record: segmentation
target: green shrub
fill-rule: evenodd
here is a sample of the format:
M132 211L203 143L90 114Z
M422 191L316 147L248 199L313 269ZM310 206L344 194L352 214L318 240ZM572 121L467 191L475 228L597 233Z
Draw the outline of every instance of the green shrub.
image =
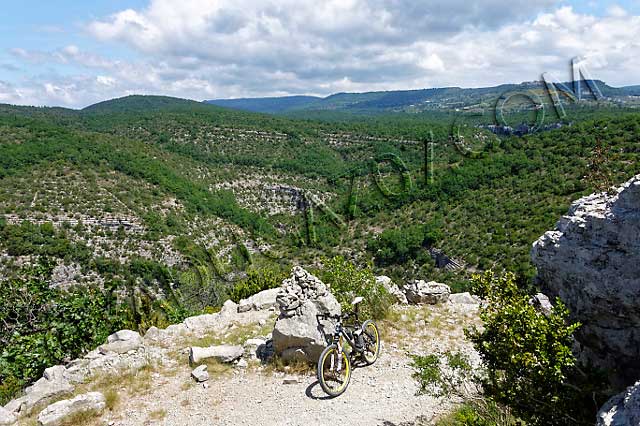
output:
M329 285L333 294L341 305L344 312L352 309L351 302L357 296L362 296L364 300L359 308L362 318L369 318L380 319L385 317L393 302L393 297L386 290L382 284L377 284L370 264L363 268L359 268L340 256L330 259L323 260L324 266L319 275L322 281Z
M482 330L469 330L468 336L481 356L486 369L481 381L485 394L497 402L509 406L516 415L531 425L582 425L593 424L593 419L599 404L593 401L600 383L595 378L584 374L576 365L576 359L572 352L573 334L580 324L568 322L568 310L558 299L551 313L546 316L538 311L529 303L530 297L516 285L514 274L508 273L498 276L490 271L473 277L474 292L486 300L487 304L481 308L480 315L484 325Z
M420 391L437 396L457 396L468 404L447 418L445 425L502 425L521 424L517 418L532 426L591 425L597 409L604 401L604 382L598 374L578 365L572 352L573 334L580 324L568 322L568 311L558 299L549 316L539 312L529 302L530 296L517 286L515 275L511 273L497 275L490 271L482 275L473 275L473 291L487 302L479 309L484 328L466 330L467 335L473 343L483 362L482 366L474 371L463 356L451 353L414 357L415 378L419 381ZM484 394L483 399L477 396L481 389ZM474 391L467 386L476 386Z
M464 404L448 415L438 420L435 426L525 426L524 422L517 419L513 416L508 408L501 406L490 400L479 399Z
M381 266L385 266L393 264L401 264L413 259L424 261L429 256L425 249L438 241L441 237L441 233L438 226L434 223L423 225L413 225L397 229L387 229L377 236L368 240L367 245L367 250L374 255L376 263Z
M54 265L43 258L43 263L21 271L19 278L7 278L0 281L0 322L3 326L0 335L0 404L6 402L22 385L30 382L39 377L47 367L58 364L66 359L72 359L104 342L109 334L125 326L123 309L112 296L92 288L85 288L68 292L50 288L48 282Z
M265 290L279 287L284 279L287 278L287 273L277 267L269 267L265 268L247 271L248 276L233 287L229 294L230 299L237 303L241 300L249 297L255 294Z

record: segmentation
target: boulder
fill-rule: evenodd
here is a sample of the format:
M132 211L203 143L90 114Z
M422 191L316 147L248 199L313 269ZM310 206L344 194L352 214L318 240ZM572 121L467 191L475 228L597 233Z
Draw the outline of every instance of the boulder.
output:
M51 380L46 377L42 377L32 385L25 389L25 394L21 397L10 401L4 408L10 413L20 417L31 413L35 407L40 406L56 399L72 393L75 387L65 378L59 367L54 367L47 370L47 375Z
M209 332L213 330L222 328L222 324L220 312L212 314L205 314L187 318L184 320L184 324L189 332L197 334L204 331Z
M286 357L293 354L315 363L326 344L327 338L334 330L330 321L320 321L316 315L321 314L339 315L341 311L340 305L324 283L301 267L297 266L293 268L291 276L284 280L276 299L280 313L275 325L273 333L273 344L276 354Z
M376 276L376 284L384 286L388 293L392 295L396 298L397 303L404 304L408 303L405 293L401 291L397 285L393 283L390 277L386 276Z
M597 421L596 426L636 426L640 425L640 380L633 385L629 387L623 392L610 398L599 411L597 415Z
M403 286L408 302L414 304L437 304L444 303L448 300L451 293L449 286L434 281L426 282L423 280L415 280Z
M100 353L105 354L111 353L124 354L130 351L134 351L140 348L143 343L142 339L139 333L129 330L121 330L109 336L108 339L107 344L101 345L99 348Z
M551 314L553 310L553 306L548 297L542 293L538 293L530 299L529 303L536 308L537 311L547 316Z
M272 308L276 306L276 298L280 290L279 288L275 288L262 291L247 298L240 301L237 308L238 312L245 312L253 310L259 311L260 310L266 310Z
M475 305L479 304L479 300L468 292L458 293L450 294L449 299L450 302L456 304Z
M102 393L96 392L89 393L80 395L72 399L60 401L50 405L38 415L38 426L59 426L74 416L86 413L95 413L96 415L102 412L106 406L105 398Z
M634 378L640 377L640 269L640 174L612 193L601 193L584 197L572 204L567 215L561 218L553 231L547 232L533 244L531 256L538 272L537 279L545 294L553 298L559 297L571 311L571 319L583 323L575 335L580 347L579 356L581 360L608 371L614 387L621 389L631 384Z
M191 375L198 383L204 382L209 380L209 375L207 371L207 365L200 365L192 371Z
M145 344L157 344L163 342L168 337L165 331L153 326L148 329L143 338Z
M205 347L190 347L190 362L193 364L197 364L208 359L212 359L224 363L230 363L242 357L244 350L242 346L222 345L217 346Z
M17 417L12 413L0 406L0 426L12 426L16 424L17 422Z

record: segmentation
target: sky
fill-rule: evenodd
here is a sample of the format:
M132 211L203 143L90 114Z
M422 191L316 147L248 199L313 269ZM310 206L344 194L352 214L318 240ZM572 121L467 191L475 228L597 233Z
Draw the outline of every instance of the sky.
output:
M547 71L563 81L571 80L570 59L583 56L591 76L614 86L640 85L640 0L602 1L556 0L445 0L135 0L96 0L88 2L73 0L24 1L5 2L0 20L0 103L81 108L100 101L132 94L157 94L198 100L224 98L295 95L302 94L324 96L338 92L356 92L453 86L478 87L537 80Z

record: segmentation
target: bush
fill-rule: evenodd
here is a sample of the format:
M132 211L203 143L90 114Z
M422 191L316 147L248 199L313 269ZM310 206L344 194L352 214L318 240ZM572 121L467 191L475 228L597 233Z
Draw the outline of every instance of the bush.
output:
M0 281L0 321L3 325L0 336L0 405L10 399L21 386L30 382L39 377L47 367L61 363L64 359L72 359L104 342L109 334L126 326L123 308L110 295L91 288L68 292L50 288L48 282L54 265L44 259L42 264L30 267L21 272L20 278L8 278Z
M481 380L485 394L497 402L509 406L516 415L531 425L565 425L592 424L597 409L600 404L594 401L594 392L600 386L597 379L583 373L576 365L576 359L572 352L573 334L580 324L568 322L568 310L558 299L551 313L546 316L535 309L529 302L530 297L516 285L514 274L508 273L498 276L490 271L473 277L474 292L486 300L488 304L481 308L480 315L485 327L480 331L475 329L467 332L486 367L486 373Z
M287 278L287 274L279 268L272 267L248 271L248 276L239 283L234 286L229 295L230 299L237 303L241 300L249 297L255 294L265 290L279 287L284 279Z
M568 322L568 311L558 299L551 313L545 316L529 304L530 296L517 286L514 274L508 273L498 276L488 270L484 275L474 275L472 280L474 292L487 301L479 310L483 325L482 330L474 329L465 331L483 360L483 366L474 371L460 354L429 355L414 358L415 376L420 384L420 391L437 396L456 396L467 402L467 407L451 415L447 424L491 425L496 424L519 424L514 418L521 419L531 426L592 425L597 409L605 401L600 390L605 388L602 378L590 371L580 368L572 352L573 334L580 324ZM481 387L485 398L476 397ZM477 391L469 391L468 385L476 386ZM441 366L443 358L447 362Z
M383 285L377 284L370 265L364 268L359 268L342 257L338 256L331 259L324 259L324 268L320 271L319 276L325 283L329 285L333 294L341 305L343 311L352 309L351 302L357 296L362 296L364 300L359 308L362 318L369 318L380 319L385 317L394 300L392 296L387 292Z
M508 408L501 406L490 400L478 399L480 400L465 403L447 416L438 420L435 426L526 426L523 422L517 419L513 416Z
M386 229L379 235L367 241L367 250L374 255L376 263L382 266L387 266L393 264L402 264L411 259L415 259L424 261L428 256L424 249L434 244L441 238L441 234L436 224L431 224L423 225L414 225L398 229Z

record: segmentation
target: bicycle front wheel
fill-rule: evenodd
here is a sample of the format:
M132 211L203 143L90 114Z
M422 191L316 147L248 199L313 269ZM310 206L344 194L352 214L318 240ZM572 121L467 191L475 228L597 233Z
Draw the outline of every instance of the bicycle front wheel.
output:
M346 389L349 383L351 374L351 365L349 356L343 351L339 353L337 345L333 344L324 349L320 357L317 368L317 374L318 380L324 392L333 397L341 395Z

